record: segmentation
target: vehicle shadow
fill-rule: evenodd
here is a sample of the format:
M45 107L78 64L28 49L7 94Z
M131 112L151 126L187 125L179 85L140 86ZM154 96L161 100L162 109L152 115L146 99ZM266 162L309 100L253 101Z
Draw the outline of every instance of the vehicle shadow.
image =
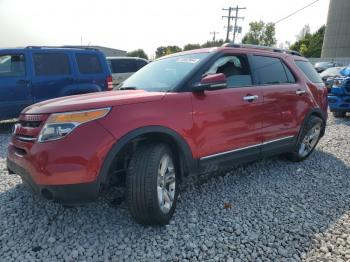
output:
M333 121L332 122L337 125L339 124L343 124L349 126L350 126L350 114L347 114L347 116L343 118L333 118Z
M224 258L228 256L253 260L257 259L278 261L290 258L300 260L301 255L312 249L314 235L325 231L334 225L341 216L350 209L350 167L332 154L317 150L309 159L301 163L293 163L277 158L262 161L236 168L224 176L217 176L182 192L174 217L169 225L164 227L144 227L133 221L128 212L125 203L116 207L110 204L110 196L101 197L98 201L83 207L67 208L43 200L28 193L21 184L0 193L0 202L2 206L0 210L0 232L2 236L0 243L12 243L11 251L7 249L7 245L0 245L0 255L15 251L38 258L46 252L60 248L68 254L75 249L83 250L79 258L93 259L94 254L103 254L107 248L111 248L119 260L126 259L133 254L134 250L143 250L139 255L150 261L159 260L153 255L160 252L165 260L184 259L184 253L190 259L195 256L199 259L208 259L213 253ZM206 240L212 241L214 245L203 248ZM0 179L7 179L8 174L2 173ZM159 236L168 235L166 241Z
M16 122L16 120L12 120L10 121L0 121L0 134L10 134L13 126Z

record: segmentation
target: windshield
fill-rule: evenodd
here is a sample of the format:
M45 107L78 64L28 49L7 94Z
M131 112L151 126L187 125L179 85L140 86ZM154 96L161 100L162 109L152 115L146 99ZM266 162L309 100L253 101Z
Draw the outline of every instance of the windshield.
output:
M166 58L154 61L144 67L134 74L119 86L115 89L140 89L148 91L155 91L164 92L172 90L204 59L208 57L209 53L198 53L196 54L191 54L185 55Z

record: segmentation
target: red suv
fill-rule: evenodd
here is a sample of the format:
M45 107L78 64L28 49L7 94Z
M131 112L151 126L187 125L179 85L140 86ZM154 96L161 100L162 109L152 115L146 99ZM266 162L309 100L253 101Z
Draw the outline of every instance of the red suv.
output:
M161 58L144 67L128 79L115 91L60 98L36 104L25 109L21 114L8 149L8 170L21 176L24 183L36 193L47 199L69 205L95 200L101 192L113 185L125 185L126 199L132 216L140 223L165 225L174 213L181 180L188 175L204 173L273 155L286 153L292 161L302 161L310 155L325 131L327 115L327 91L309 61L296 52L255 46L233 45L229 44L220 48L194 50Z

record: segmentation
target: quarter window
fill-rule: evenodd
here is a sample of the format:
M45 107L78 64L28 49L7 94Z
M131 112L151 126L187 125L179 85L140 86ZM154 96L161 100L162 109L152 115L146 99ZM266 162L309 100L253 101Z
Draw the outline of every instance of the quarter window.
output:
M25 60L24 55L20 54L15 54L17 55L1 55L0 58L0 77L15 77L24 76L25 74Z
M35 74L37 76L50 76L69 75L71 72L69 61L69 59L67 55L62 53L35 53L33 55Z
M210 68L205 74L211 74L222 73L226 76L227 80L227 85L231 88L237 87L252 86L252 80L249 66L246 55L235 55L237 56L230 55L232 56L227 56L219 58Z
M311 82L316 83L321 83L323 82L321 78L310 62L307 61L297 60L295 62L298 67L308 78Z
M76 54L76 56L79 72L82 74L95 74L102 73L102 69L99 58L98 57L96 54Z

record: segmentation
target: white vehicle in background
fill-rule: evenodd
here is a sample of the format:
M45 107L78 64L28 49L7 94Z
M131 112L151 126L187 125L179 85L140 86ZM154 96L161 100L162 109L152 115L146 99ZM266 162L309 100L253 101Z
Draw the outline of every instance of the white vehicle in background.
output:
M146 59L135 57L107 57L107 62L111 70L113 79L113 86L115 87L119 85L119 84L123 82L134 73L140 69L144 66L148 64L148 62Z

